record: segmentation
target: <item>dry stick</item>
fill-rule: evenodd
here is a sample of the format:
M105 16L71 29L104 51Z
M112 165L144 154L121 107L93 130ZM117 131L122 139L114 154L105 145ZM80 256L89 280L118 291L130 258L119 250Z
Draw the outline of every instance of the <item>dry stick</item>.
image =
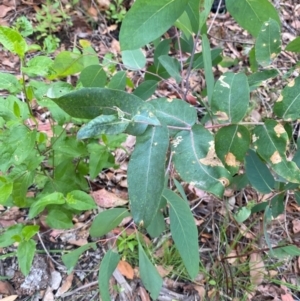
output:
M64 294L60 296L60 297L64 298L62 297L67 297L73 295L75 294L73 293L76 293L82 290L87 288L98 284L98 281L95 281L91 282L80 287L70 292Z
M210 31L214 23L219 12L220 7L222 2L222 0L219 0L218 6L215 14L209 28L208 28L207 33L207 35Z
M181 73L182 75L183 71L183 63L182 50L180 40L180 38L177 28L175 27L177 41L178 43L178 47L180 59ZM184 85L182 80L181 83L181 89L184 90Z

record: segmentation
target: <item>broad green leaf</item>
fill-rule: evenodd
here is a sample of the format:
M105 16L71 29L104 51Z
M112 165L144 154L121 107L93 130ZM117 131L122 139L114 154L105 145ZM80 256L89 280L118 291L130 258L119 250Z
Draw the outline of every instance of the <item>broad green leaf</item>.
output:
M251 138L250 133L246 127L239 125L232 125L234 124L219 129L215 136L215 145L216 153L219 158L227 169L229 170L232 175L237 172L241 163L244 159L246 153L249 147Z
M0 44L2 44L6 49L22 58L23 58L28 48L28 47L24 38L16 31L8 27L2 26L0 26Z
M214 139L213 135L201 125L194 125L191 131L181 131L174 137L171 143L172 145L173 158L176 170L178 171L179 175L184 181L189 182L199 188L212 193L222 198L225 187L229 184L231 178L229 172L224 167L221 161L217 157L215 152Z
M165 229L166 228L165 225L164 217L163 213L159 210L154 217L151 223L147 228L147 233L153 238L160 236Z
M100 88L105 86L107 79L106 73L100 65L92 65L83 69L80 75L79 79L83 86L86 87L98 87Z
M115 74L114 75L111 79L107 86L108 88L118 90L124 90L126 86L126 72L124 71L120 71Z
M77 139L84 139L96 137L100 135L101 134L118 134L124 132L127 127L129 123L129 120L121 120L116 117L118 116L112 115L102 115L97 117L92 120L87 124L80 129L77 134Z
M125 50L121 52L122 58L123 63L127 69L134 70L138 70L143 68L146 64L146 58L144 54L141 49L135 49L133 50Z
M183 32L184 36L188 37L188 38L192 36L193 35L193 31L192 26L190 21L189 16L185 10L179 18L178 18L174 24L178 29Z
M189 128L195 124L197 120L197 115L196 111L193 106L190 105L184 101L179 99L158 98L150 101L151 105L156 109L155 114L158 119L164 124L169 126L170 135L178 132L182 128Z
M56 152L72 158L84 156L88 154L86 147L86 146L83 141L79 141L74 137L76 136L69 136L71 137L66 137L63 139L56 140L54 146L53 144L52 149L56 151Z
M68 274L70 274L72 272L78 261L80 256L86 251L91 248L93 248L95 251L97 247L96 243L89 243L76 249L66 254L62 255L62 260L67 269Z
M159 81L170 78L170 76L169 74L163 66L161 66L161 64L156 65L158 66L152 65L150 65L146 71L145 78L146 81L150 80Z
M201 0L200 3L200 7L199 24L199 30L201 29L206 22L207 19L210 13L212 6L212 4L214 0Z
M200 1L198 0L190 0L187 5L186 8L186 12L189 18L191 25L192 30L196 35L199 30L199 17L200 5Z
M162 192L164 188L165 168L165 162L166 154L169 144L169 137L167 128L164 126L156 127L149 127L143 135L137 137L135 148L131 156L128 166L128 187L131 210L134 221L138 224L142 223L146 228L150 225L159 207Z
M24 240L28 241L31 238L37 233L38 233L40 227L37 225L31 225L27 226L24 226L24 227L21 232L24 239Z
M212 69L212 61L210 45L207 35L208 34L202 34L202 49L204 65L204 71L207 89L208 103L211 104L213 94L214 90L215 80L214 82L214 77Z
M280 53L281 49L281 37L280 28L278 22L272 19L267 20L269 21L264 22L258 35L256 41L255 45L255 49L256 59L258 63L265 67L270 65L273 59Z
M155 300L158 298L160 291L162 287L163 281L158 272L149 259L146 254L140 242L139 242L138 246L139 252L139 264L140 276L143 283L145 287L150 293L151 299Z
M133 94L138 97L144 100L145 100L149 99L152 96L156 89L158 83L156 82L158 81L148 80L143 82L134 90Z
M274 178L272 174L268 168L261 160L258 156L255 151L249 149L247 153L245 158L245 162L246 174L249 181L254 188L258 191L266 194L272 192L274 188L275 182Z
M5 248L11 245L15 242L15 239L13 237L20 234L22 230L23 226L22 224L17 224L2 230L0 234L0 246L1 248Z
M255 37L257 37L259 33L264 22L268 21L270 18L274 20L280 24L280 19L277 11L271 3L267 0L238 0L240 1L232 0L226 0L226 7L232 17L236 20L239 25L245 29Z
M168 189L164 189L163 196L167 201L170 207L170 225L172 237L179 252L183 260L183 262L189 274L192 279L198 275L199 271L199 257L200 255L198 249L198 233L196 225L194 219L187 202L185 201L172 191Z
M73 227L72 219L72 215L69 211L54 209L49 210L46 218L46 222L51 228L56 229L69 229Z
M46 206L53 204L64 204L65 202L65 200L63 194L58 192L54 192L54 193L49 194L34 202L31 206L29 212L29 218L31 219L35 217L46 208Z
M297 37L288 44L285 49L286 51L297 52L299 53L300 51L300 37Z
M250 97L249 88L247 78L244 73L237 73L227 72L220 76L220 77L216 83L213 93L212 99L211 106L213 113L217 116L219 120L226 121L233 123L241 121L245 115L247 111L249 103Z
M163 55L168 55L170 50L171 39L163 39L162 42L161 40L155 49L154 52L154 64L157 68L159 66L159 62L158 58Z
M255 50L255 45L254 48L253 46L249 52L249 58L250 68L252 72L257 72L259 68L259 65L256 59Z
M167 71L170 75L172 77L176 80L177 83L180 83L182 79L180 73L180 64L177 59L171 57L167 55L163 55L159 57L158 58L158 59L160 63Z
M87 144L89 145L87 147L90 154L89 161L89 172L91 179L95 179L97 176L102 170L102 169L107 168L114 167L114 158L108 150L106 146L95 143L91 144Z
M274 107L274 113L279 117L287 121L299 119L300 117L300 76L299 76L293 80L282 90L281 94L277 100Z
M143 46L164 34L173 24L185 9L188 2L188 0L153 0L150 2L147 0L137 0L127 13L122 23L120 34L121 51L137 49Z
M95 209L97 207L95 203L95 202L91 196L84 192L79 190L75 190L67 194L66 198L66 202L68 206L76 210L81 210L79 211Z
M272 215L275 219L277 217L284 212L284 193L282 193L274 196L271 201L272 211Z
M239 223L243 223L244 221L248 219L251 214L251 209L247 207L242 207L242 209L241 207L235 215L234 213L234 216L235 220Z
M124 118L125 117L136 112L137 108L144 103L141 99L131 94L127 93L123 91L103 88L84 88L79 90L62 96L62 97L54 99L52 100L56 103L64 110L73 117L91 119L103 114L106 115L115 115L117 110L115 109L117 108L125 114Z
M252 138L254 143L254 146L257 152L266 162L270 164L274 171L280 176L284 178L288 181L294 183L300 183L300 171L295 162L288 161L286 155L286 149L289 143L289 139L287 134L283 126L279 123L274 120L266 120L264 125L260 125L255 127Z
M15 76L11 75L13 74L5 73L1 72L0 75L0 90L6 90L13 94L21 91L22 87L20 83Z
M11 194L13 189L13 182L9 179L2 176L0 176L0 204L5 204L5 203Z
M121 208L112 208L114 209L107 210L100 213L99 213L93 221L92 225L90 229L90 233L91 237L100 237L106 234L113 229L119 225L124 218L130 216L129 212L125 209Z
M280 73L275 69L271 69L269 70L265 70L254 73L248 76L248 83L251 91L255 90L256 88L260 86L262 82L275 77Z
M132 117L132 121L138 123L144 123L148 125L160 126L161 124L160 122L154 114L155 114L155 111L152 105L149 106L149 103L145 103L145 105L143 105L137 110L136 114Z
M120 260L120 256L116 253L111 250L109 250L105 255L102 260L100 266L100 268L98 278L98 283L101 297L103 301L111 301L111 298L109 290L110 285L109 284L109 280L111 276L116 268Z
M27 241L23 241L18 245L17 254L17 255L19 267L24 276L26 276L29 274L32 264L36 249L36 243L31 239Z
M53 62L54 61L50 58L45 56L37 56L31 59L26 63L26 67L22 67L22 71L32 77L37 76L45 76L49 75L51 66L52 66Z

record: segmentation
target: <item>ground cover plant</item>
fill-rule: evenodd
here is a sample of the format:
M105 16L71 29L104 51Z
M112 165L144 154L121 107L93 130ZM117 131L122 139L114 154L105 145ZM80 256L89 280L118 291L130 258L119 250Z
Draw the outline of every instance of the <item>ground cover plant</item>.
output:
M247 187L267 197L259 203L246 199L231 218L239 226L259 212L263 212L262 231L265 244L263 250L252 245L245 251L256 270L250 284L242 282L243 290L234 290L234 275L243 275L243 262L225 275L226 295L243 300L250 298L255 286L263 282L262 258L259 254L265 252L272 258L283 259L300 255L300 249L290 236L275 245L268 228L272 221L284 213L288 202L295 201L300 205L300 141L294 129L300 114L300 82L296 62L284 76L285 84L267 114L262 113L258 121L251 116L256 104L252 94L266 81L283 75L272 64L282 52L281 21L276 8L268 1L226 0L226 7L233 19L253 37L254 43L246 54L250 63L241 70L228 69L218 74L213 73L215 66L234 67L237 63L222 55L222 47L210 48L209 29L206 23L213 3L209 0L152 1L136 0L124 17L119 36L123 66L135 72L143 71L143 79L135 88L123 69L111 74L111 69L101 61L89 41L83 40L71 51L62 51L54 57L39 54L31 58L30 53L39 49L38 45L28 43L18 28L0 27L0 44L20 59L20 78L4 72L0 74L0 88L9 93L0 99L0 136L1 204L8 208L14 206L28 210L28 220L5 229L0 238L0 248L18 243L16 253L21 273L29 275L37 251L35 238L43 227L42 216L47 227L54 229L72 229L74 217L84 212L98 209L89 193L89 181L96 179L103 169L118 167L114 155L128 136L136 137L134 149L130 155L127 171L129 206L123 205L98 213L89 228L90 242L61 256L69 274L73 271L81 254L96 247L96 242L113 230L127 217L127 227L133 227L134 232L128 235L123 231L101 260L98 276L101 300L111 300L109 280L121 260L135 254L130 260L139 267L140 279L153 300L159 299L164 281L155 266L154 250L147 243L147 237L160 238L169 229L174 246L169 250L182 271L182 278L194 280L203 269L199 252L198 231L183 184L188 183L197 189L221 199L229 188L240 191ZM34 109L35 104L48 109L51 115L51 131L45 133L40 130ZM188 80L194 70L202 70L205 80L205 88L196 93ZM222 229L227 251L221 262L242 257L231 253L241 238L238 234L229 244ZM176 98L158 97L156 93L160 83L167 81L176 93ZM209 284L218 287L223 280L222 272L210 276ZM285 47L285 51L299 52L299 37ZM153 60L148 62L144 52L150 46L154 51ZM175 39L162 36L171 28L178 33ZM78 80L73 84L64 79L78 73ZM207 298L227 298L217 294L216 290ZM249 271L248 260L244 270Z

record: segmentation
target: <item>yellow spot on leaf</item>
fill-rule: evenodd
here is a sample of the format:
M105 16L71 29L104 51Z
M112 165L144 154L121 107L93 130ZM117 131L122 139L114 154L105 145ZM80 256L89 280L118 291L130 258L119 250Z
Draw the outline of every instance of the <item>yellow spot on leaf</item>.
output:
M183 139L182 136L177 136L176 139L175 139L171 142L175 149L180 143L181 143Z
M281 162L282 160L280 155L278 151L275 151L271 157L270 159L273 164L277 164Z
M199 162L205 165L214 166L223 166L222 162L220 160L216 155L215 150L214 141L210 141L209 144L210 146L207 154L205 158L200 159Z
M276 134L277 137L280 137L280 135L285 133L285 129L284 128L281 124L277 124L274 128L274 130Z
M228 120L229 119L227 114L225 112L217 111L215 114L219 120Z
M283 99L283 97L280 93L280 95L276 102L281 102Z
M295 83L295 81L293 79L288 85L288 87L293 87Z
M270 57L272 58L272 59L276 57L278 55L276 53L272 53Z
M258 137L254 134L253 133L252 138L253 143L257 141L259 138L260 137Z
M220 76L219 80L221 85L222 86L229 89L230 87L230 85L223 80L227 77L223 76Z
M171 102L174 100L170 98L168 99L166 100L171 103Z
M238 138L242 138L242 134L239 132L237 132L237 134Z
M225 161L228 166L236 167L239 166L239 161L237 161L235 155L230 152L229 153L225 155Z

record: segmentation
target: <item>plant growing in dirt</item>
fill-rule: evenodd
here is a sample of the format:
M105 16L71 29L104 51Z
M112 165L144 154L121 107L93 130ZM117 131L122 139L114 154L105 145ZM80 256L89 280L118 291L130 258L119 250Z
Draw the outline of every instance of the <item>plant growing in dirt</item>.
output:
M266 230L269 221L284 211L284 203L292 192L300 204L300 156L299 143L292 134L292 124L300 117L300 77L290 78L272 108L273 116L263 116L262 120L253 121L249 116L253 108L251 94L262 82L280 75L278 70L269 68L270 64L281 52L280 20L277 11L268 0L256 2L226 0L227 9L234 19L255 38L255 43L249 54L250 66L243 72L225 72L215 80L212 67L224 61L221 48L211 49L208 36L206 23L213 1L185 0L166 1L156 0L137 0L123 19L120 36L123 63L128 69L145 71L144 81L131 93L125 92L126 73L120 70L107 84L107 76L91 48L84 45L82 52L62 52L53 61L46 57L36 57L49 67L44 69L35 61L26 62L24 57L29 48L18 33L2 27L0 33L0 42L8 49L19 56L22 62L22 72L32 77L41 75L50 80L55 80L81 71L76 89L61 81L40 87L41 82L31 81L27 85L24 79L20 82L14 77L5 77L10 86L9 92L16 95L22 90L25 95L27 106L13 95L1 102L5 109L2 118L2 143L7 148L1 148L3 158L12 158L7 163L1 162L1 194L5 196L3 203L30 208L28 217L33 218L47 208L49 225L57 228L57 224L51 221L60 209L65 213L60 219L60 226L70 227L72 214L94 207L89 197L81 191L87 189L82 177L89 173L93 179L101 169L114 164L109 145L98 145L98 137L123 134L136 136L136 144L128 164L128 184L130 208L115 208L100 213L93 222L90 232L91 237L101 237L118 225L126 217L131 216L138 227L144 227L151 237L158 237L165 229L165 212L169 215L172 238L190 277L195 278L199 269L198 235L195 223L179 179L221 198L227 186L239 184L239 190L249 185L261 193L271 195L265 202L243 208L236 218L239 223L255 212L264 210L264 227L265 237L271 254L276 256L299 255L300 250L288 242L284 242L276 248L272 246ZM58 125L53 126L54 137L50 140L38 131L29 129L24 123L32 115L31 103L35 97L50 110ZM137 234L140 274L143 282L154 300L158 297L163 281L144 250L141 237ZM114 250L109 250L101 262L99 274L99 288L103 300L110 300L108 285L109 278L121 258ZM192 69L204 69L207 92L202 95L193 95L188 80ZM170 78L174 79L173 87L179 95L178 99L157 98L153 97L159 82ZM181 32L177 42L179 56L170 55L171 40L160 38L173 25ZM148 65L142 47L150 43L154 48L154 62ZM34 184L39 185L40 193L29 201L26 196L27 188ZM72 120L76 125L70 135L62 126ZM198 117L196 104L198 100L205 109L205 116ZM297 51L298 40L290 43L285 50ZM62 188L59 181L68 182L71 178L75 186ZM70 272L76 263L68 261L72 253L64 260ZM54 172L50 176L44 160L53 167ZM197 44L201 40L202 52L196 53ZM14 242L9 233L5 244ZM67 167L69 172L66 177L61 171ZM76 256L91 245L76 251ZM183 53L188 54L188 58L183 62ZM44 174L36 179L37 171ZM89 158L90 165L82 158ZM49 155L53 150L56 157ZM21 137L27 137L23 144ZM74 177L74 167L76 171L76 181ZM19 168L23 178L21 182Z

